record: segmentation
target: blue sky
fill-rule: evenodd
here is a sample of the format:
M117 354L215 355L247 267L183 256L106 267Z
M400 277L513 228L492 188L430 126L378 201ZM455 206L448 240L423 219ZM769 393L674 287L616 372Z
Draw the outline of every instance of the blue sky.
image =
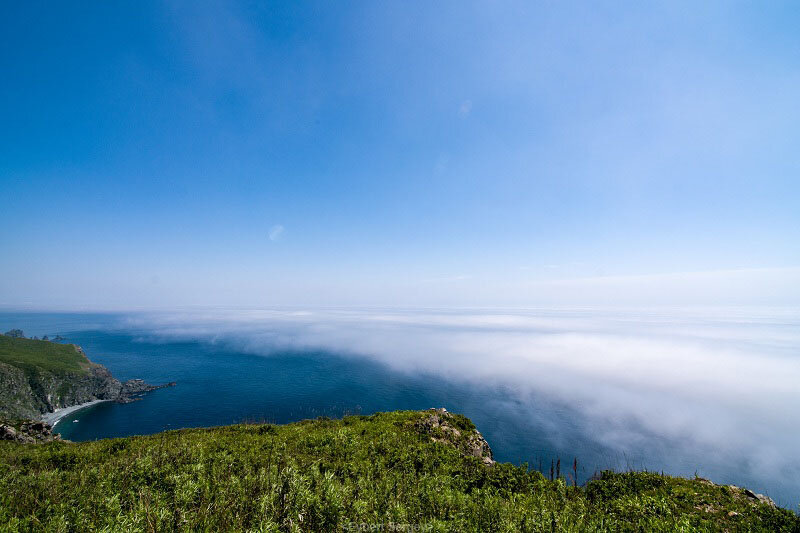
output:
M513 3L182 3L114 2L76 5L28 2L6 7L0 28L0 180L5 199L0 214L0 305L64 308L122 308L188 305L345 305L496 306L654 304L800 304L800 21L800 9L793 3Z

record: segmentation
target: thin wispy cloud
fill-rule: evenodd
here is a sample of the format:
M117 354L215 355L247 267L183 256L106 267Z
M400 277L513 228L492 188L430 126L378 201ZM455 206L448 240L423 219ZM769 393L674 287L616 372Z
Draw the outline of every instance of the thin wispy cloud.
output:
M285 229L283 225L275 225L270 228L268 235L271 241L276 241L280 239L284 233Z
M437 158L434 167L434 175L441 175L447 170L450 160L449 155L445 154L440 154Z

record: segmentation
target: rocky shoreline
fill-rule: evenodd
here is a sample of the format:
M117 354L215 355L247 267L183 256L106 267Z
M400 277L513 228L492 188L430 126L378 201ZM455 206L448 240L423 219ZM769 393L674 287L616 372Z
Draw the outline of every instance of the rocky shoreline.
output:
M80 346L55 344L44 340L26 339L19 330L12 330L13 335L7 335L0 338L4 340L5 358L0 361L0 418L13 419L42 420L52 425L69 413L103 401L112 401L120 403L128 403L139 400L143 394L161 388L175 386L174 382L158 385L151 385L140 379L133 379L122 382L114 377L108 369L102 365L91 362Z
M120 383L104 366L92 363L85 374L63 374L59 375L46 371L26 372L10 365L0 363L0 384L8 390L14 391L14 395L6 401L5 410L8 414L22 418L35 419L62 409L100 400L128 403L138 400L144 393L161 388L175 386L174 382L161 385L151 385L138 378Z
M50 426L55 427L57 423L68 415L97 404L112 401L110 400L93 400L91 401L57 409L55 411L42 414L41 421Z
M151 385L146 383L140 379L132 379L124 382L122 385L119 396L114 400L118 403L129 403L140 400L143 394L155 390L175 386L177 382L171 382L160 385Z
M168 387L175 386L175 382L159 385L150 385L139 379L132 379L121 383L119 393L116 398L104 398L94 399L77 404L57 408L52 411L43 413L39 419L45 423L54 428L58 422L65 417L70 414L100 403L109 402L124 403L122 404L131 403L140 400L145 393L155 390ZM111 388L116 391L116 386Z

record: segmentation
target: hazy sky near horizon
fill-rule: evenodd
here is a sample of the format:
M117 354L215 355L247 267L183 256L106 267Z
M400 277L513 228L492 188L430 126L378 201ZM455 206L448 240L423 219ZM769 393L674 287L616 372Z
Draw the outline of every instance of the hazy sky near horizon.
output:
M115 2L82 5L28 2L6 6L0 25L0 179L4 200L0 215L0 305L72 308L121 308L190 305L430 305L443 306L800 304L800 8L793 2L546 3L456 3Z

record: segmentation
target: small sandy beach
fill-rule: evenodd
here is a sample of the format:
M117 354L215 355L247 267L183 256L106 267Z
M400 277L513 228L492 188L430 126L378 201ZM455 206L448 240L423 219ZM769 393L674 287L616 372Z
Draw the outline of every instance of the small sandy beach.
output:
M66 416L75 412L99 403L110 401L111 400L93 400L93 401L58 409L56 411L49 413L44 413L41 417L42 421L54 427L60 420Z

